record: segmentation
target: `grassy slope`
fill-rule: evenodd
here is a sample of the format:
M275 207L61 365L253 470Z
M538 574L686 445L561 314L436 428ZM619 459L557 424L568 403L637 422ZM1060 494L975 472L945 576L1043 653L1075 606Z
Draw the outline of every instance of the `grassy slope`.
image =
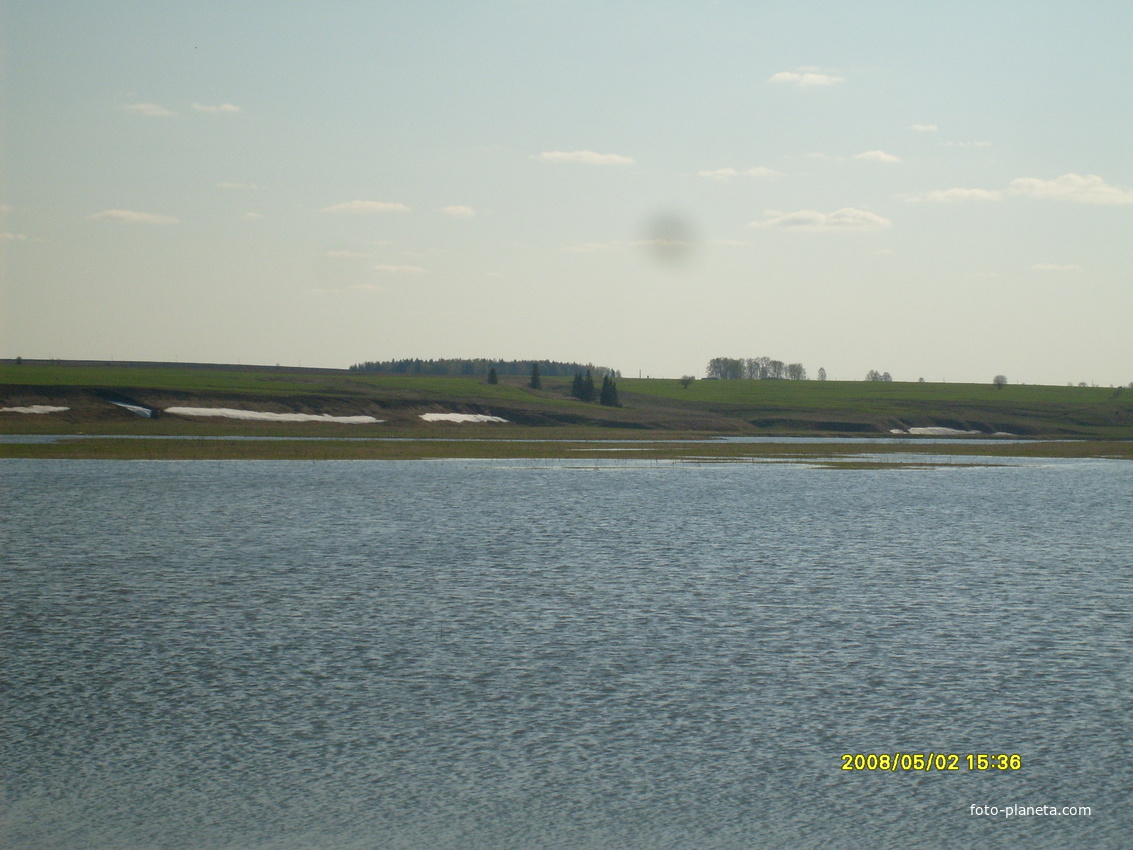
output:
M891 428L934 425L1035 436L1133 440L1133 391L1126 389L1032 386L1009 386L998 390L989 385L924 383L696 381L685 389L677 380L622 379L618 384L624 408L614 410L568 398L569 378L547 378L541 391L530 390L522 378L506 378L498 385L488 385L482 378L378 376L344 371L154 365L57 365L26 363L20 366L0 364L0 406L56 404L73 408L68 413L43 416L0 414L0 432L30 433L243 434L372 436L523 436L551 436L546 426L554 426L555 437L634 436L627 428L663 429L668 432L806 434L884 434ZM111 398L163 408L180 405L341 414L367 413L387 421L382 425L288 424L189 419L169 416L147 421L106 403ZM501 415L514 423L507 426L451 426L422 423L417 414L429 411L483 412Z
M618 384L623 397L662 399L666 404L685 405L750 422L770 432L811 433L815 432L868 433L886 432L891 428L939 426L986 431L1004 431L1021 435L1133 438L1133 391L1127 389L1008 385L1000 390L990 385L968 384L875 382L696 381L686 389L676 380L624 380Z

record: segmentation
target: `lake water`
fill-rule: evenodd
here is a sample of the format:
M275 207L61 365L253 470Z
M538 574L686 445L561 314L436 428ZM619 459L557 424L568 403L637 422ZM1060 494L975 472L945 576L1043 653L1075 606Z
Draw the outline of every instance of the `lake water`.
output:
M662 848L939 847L1118 848L1133 836L1131 746L1133 679L1133 463L1113 461L1032 461L919 469L836 470L794 465L487 461L205 462L0 461L3 573L0 846L23 848ZM842 771L842 754L959 754L960 771ZM1019 770L967 771L967 753L1020 754ZM1008 806L1091 807L1090 816L1004 816ZM997 806L999 815L972 816L972 806Z

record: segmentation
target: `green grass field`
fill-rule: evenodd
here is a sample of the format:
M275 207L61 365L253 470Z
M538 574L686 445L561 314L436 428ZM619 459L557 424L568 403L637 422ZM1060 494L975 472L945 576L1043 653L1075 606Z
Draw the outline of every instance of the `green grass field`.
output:
M541 390L530 389L525 378L507 377L491 386L481 377L434 377L373 375L342 370L154 364L0 364L0 407L45 404L70 407L66 413L39 415L0 413L0 433L61 433L205 436L384 436L494 439L549 438L568 440L652 435L670 438L704 434L777 435L888 435L891 429L934 426L1043 439L1133 440L1133 390L1113 388L928 383L744 381L697 380L686 388L676 379L620 379L621 409L570 399L568 378L545 378ZM376 416L383 424L279 423L164 415L145 420L109 403L115 399L163 410L175 406L230 407L254 410ZM489 413L510 420L506 425L424 423L418 415L425 412Z

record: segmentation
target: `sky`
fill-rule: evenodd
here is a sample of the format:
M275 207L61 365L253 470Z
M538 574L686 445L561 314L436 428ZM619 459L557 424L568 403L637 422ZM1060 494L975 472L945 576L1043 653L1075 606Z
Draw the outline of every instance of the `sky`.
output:
M0 95L0 357L302 365L341 368L366 360L461 357L588 361L633 376L703 375L709 358L768 356L843 380L860 380L874 368L901 380L990 382L1129 384L1133 372L1133 2L1020 0L928 2L584 2L580 0L471 0L467 2L8 0L0 8L3 74Z

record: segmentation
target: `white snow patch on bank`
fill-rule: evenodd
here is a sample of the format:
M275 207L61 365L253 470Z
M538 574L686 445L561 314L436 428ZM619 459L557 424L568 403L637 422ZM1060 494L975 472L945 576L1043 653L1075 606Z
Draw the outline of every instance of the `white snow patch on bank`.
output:
M184 416L217 417L245 420L287 422L334 422L344 424L367 424L385 422L369 415L337 416L326 414L281 413L222 408L171 407L164 409L166 413Z
M983 432L976 430L962 430L945 427L931 426L933 427L913 427L904 432L902 429L891 429L889 433L898 434L906 434L918 436L965 436L982 435Z
M66 407L43 405L26 406L4 407L0 408L0 412L9 412L25 414L46 414L60 412L65 412L71 408Z
M449 422L462 423L466 422L483 423L504 423L509 421L501 417L482 414L438 413L427 413L419 415L423 420L429 422Z
M148 418L152 418L152 411L145 407L122 402L112 402L110 403L130 411L141 417Z

